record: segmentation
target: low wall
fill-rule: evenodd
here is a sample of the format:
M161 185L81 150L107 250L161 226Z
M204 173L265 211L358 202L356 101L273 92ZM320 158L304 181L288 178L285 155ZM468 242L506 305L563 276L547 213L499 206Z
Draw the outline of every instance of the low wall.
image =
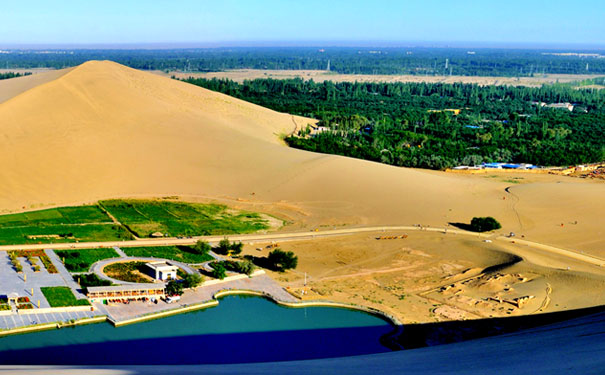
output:
M7 316L12 314L12 311L10 310L3 310L1 311L0 312L0 316Z
M130 319L120 321L116 321L110 318L107 320L117 327L121 326L164 317L178 314L186 312L191 311L202 309L209 307L217 306L219 301L213 300L207 302L181 307L170 310L161 311L156 313L152 313L138 317Z
M96 323L103 322L107 320L107 316L100 316L96 317L79 319L72 323L59 322L55 322L43 324L39 324L25 327L17 328L6 330L0 330L0 337L10 335L26 333L38 331L55 329L63 327Z

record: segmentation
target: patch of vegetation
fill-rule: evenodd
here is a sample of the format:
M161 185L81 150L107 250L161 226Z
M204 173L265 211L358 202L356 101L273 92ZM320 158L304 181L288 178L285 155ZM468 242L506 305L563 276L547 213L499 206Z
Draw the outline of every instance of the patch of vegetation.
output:
M213 249L214 252L218 254L225 255L229 254L232 255L238 255L242 252L243 248L243 244L240 242L230 242L226 237L220 241L218 246Z
M283 272L289 269L295 269L298 264L298 257L291 251L283 251L278 248L269 253L268 257L245 256L245 258L249 260L258 266L264 268L273 270L279 272Z
M229 260L220 262L227 270L244 274L250 275L254 272L256 268L254 264L250 260L246 259L242 261L233 261Z
M115 279L123 281L138 283L148 283L150 282L149 278L143 276L140 274L146 274L147 270L146 262L135 261L133 262L118 262L110 264L104 267L103 272L108 276Z
M33 74L30 72L26 72L22 73L18 72L7 72L3 73L0 73L0 80L15 78L21 77L23 76L27 76Z
M0 244L61 243L83 241L103 241L133 239L132 235L125 228L115 224L98 205L92 206L64 207L13 214L0 215Z
M226 277L226 268L223 263L224 262L213 262L209 264L210 266L213 270L211 273L212 277L222 280Z
M155 233L162 233L162 235L175 236L211 235L237 233L250 233L269 228L268 223L257 213L230 210L227 206L218 204L207 204L191 203L162 200L108 200L99 202L103 207L134 233L139 237L148 237Z
M496 230L501 228L501 224L497 220L492 217L474 217L471 221L470 227L472 231L479 232L484 232L489 231Z
M82 274L73 276L74 280L79 283L85 293L87 293L87 288L95 286L107 286L114 285L110 281L103 279L99 278L95 273L91 273L89 274Z
M87 272L92 264L100 260L105 259L118 257L118 255L113 248L101 248L99 249L89 249L67 250L55 250L55 252L62 260L67 270L71 272Z
M11 310L11 309L10 305L6 304L0 304L0 311L4 311Z
M474 217L471 221L471 223L450 222L449 224L464 230L476 232L484 232L499 229L501 228L501 224L497 220L492 217Z
M151 257L167 259L178 261L185 263L201 263L214 259L207 253L199 253L199 251L192 247L186 246L164 246L160 247L126 247L122 249L128 256L137 257Z
M22 267L17 258L20 257L25 257L29 260L30 264L34 265L33 257L37 257L40 259L47 271L47 272L51 274L58 273L58 271L50 259L43 250L15 250L13 251L9 251L9 256L14 267L17 272L22 272Z
M199 274L197 273L193 273L195 274L188 274L183 277L183 281L182 282L184 287L187 288L194 288L200 285L204 282L204 278Z
M167 297L168 296L178 296L182 295L184 290L184 286L182 282L179 282L175 280L171 280L166 284L166 288L165 288Z
M42 287L41 290L44 296L52 308L53 307L79 306L86 305L90 305L89 301L85 299L76 299L70 288L60 286L62 287Z

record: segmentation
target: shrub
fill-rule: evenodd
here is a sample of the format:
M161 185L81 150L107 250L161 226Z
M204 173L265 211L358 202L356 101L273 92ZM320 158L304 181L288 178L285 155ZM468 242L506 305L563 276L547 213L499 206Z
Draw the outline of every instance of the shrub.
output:
M219 254L225 255L229 253L230 250L233 255L237 255L241 253L243 248L243 244L240 242L235 242L231 243L227 238L225 238L220 241L218 246L214 249L215 252Z
M270 266L274 269L282 272L288 269L294 269L297 267L298 257L291 251L285 252L280 249L276 249L268 254L267 260Z
M479 232L484 232L499 229L501 228L501 224L497 220L492 217L474 217L471 221L470 227L472 231Z
M196 274L188 274L184 276L183 280L184 287L189 288L194 288L198 286L203 283L203 278L200 274L194 273Z
M226 276L226 269L223 263L221 262L214 262L209 265L213 268L212 275L215 278L223 280Z
M169 296L179 295L179 296L183 294L183 290L184 288L183 283L180 282L175 280L171 280L166 286L166 294Z
M90 274L82 274L72 277L78 281L84 292L87 293L87 288L93 286L109 286L113 284L108 280L103 279L99 278L96 274L92 273Z
M209 243L205 241L201 240L199 240L192 248L193 251L198 254L202 255L206 255L212 249Z

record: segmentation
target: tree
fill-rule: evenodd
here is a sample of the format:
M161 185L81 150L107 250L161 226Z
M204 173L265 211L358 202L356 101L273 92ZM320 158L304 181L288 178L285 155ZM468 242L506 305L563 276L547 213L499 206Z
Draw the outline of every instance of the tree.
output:
M218 246L215 250L217 253L222 254L227 254L230 248L230 243L228 239L226 238L225 238L220 241Z
M230 245L230 251L231 251L233 255L237 255L241 253L243 249L243 243L241 242L235 242Z
M213 269L212 274L213 277L222 280L226 277L226 269L224 265L220 262L214 262L210 264Z
M171 296L177 295L179 296L183 294L183 291L184 287L182 283L175 280L169 281L165 288L167 296Z
M211 247L209 243L205 241L201 240L198 240L194 246L192 248L197 254L204 255L208 254L208 253L211 249Z
M282 272L288 269L293 269L297 267L298 257L291 251L285 252L280 249L276 249L269 253L267 260L270 266L279 271Z
M198 286L203 283L203 278L200 274L196 273L192 274L188 274L184 277L183 281L184 287L189 288L194 288Z
M241 253L243 248L243 244L240 242L235 242L231 243L226 237L219 242L219 244L217 248L215 248L215 252L219 253L224 255L229 253L230 250L232 254L237 255Z
M501 224L497 220L492 217L474 217L471 221L471 230L477 232L484 232L499 229L501 228Z
M252 262L248 260L243 260L245 261L238 262L237 265L237 271L241 273L243 273L247 275L251 275L255 270L255 266Z

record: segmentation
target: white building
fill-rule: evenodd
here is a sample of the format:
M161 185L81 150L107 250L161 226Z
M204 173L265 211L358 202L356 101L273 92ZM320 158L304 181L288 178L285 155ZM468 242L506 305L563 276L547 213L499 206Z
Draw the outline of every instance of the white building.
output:
M147 263L147 267L149 268L150 274L154 279L163 281L166 280L177 279L177 273L178 267L162 261L154 262Z

